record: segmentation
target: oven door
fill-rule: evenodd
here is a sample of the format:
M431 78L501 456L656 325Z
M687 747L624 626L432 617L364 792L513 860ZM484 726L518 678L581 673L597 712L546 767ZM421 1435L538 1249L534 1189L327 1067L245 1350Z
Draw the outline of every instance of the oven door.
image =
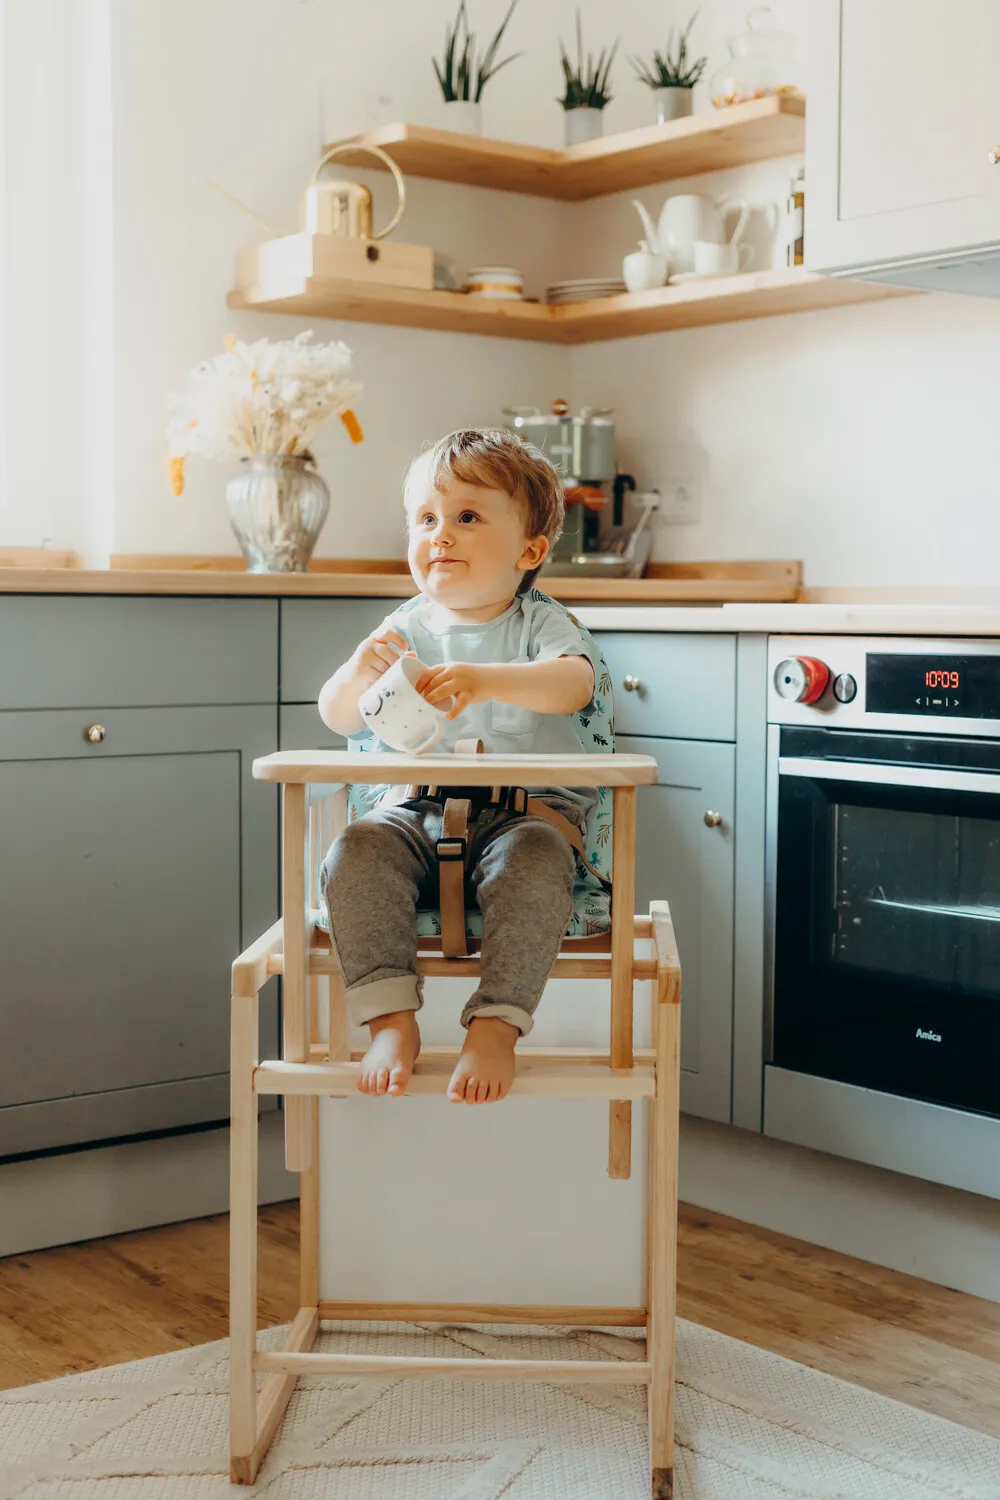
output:
M773 893L773 981L768 1060L784 1068L949 1106L1000 1115L1000 748L994 743L783 729L777 761L777 855ZM851 749L852 757L816 759L810 735L826 757ZM918 764L894 759L909 754Z

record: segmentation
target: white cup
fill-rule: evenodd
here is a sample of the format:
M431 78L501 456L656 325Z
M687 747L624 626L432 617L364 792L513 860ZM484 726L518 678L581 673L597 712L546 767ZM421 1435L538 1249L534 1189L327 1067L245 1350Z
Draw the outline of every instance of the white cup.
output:
M372 686L359 698L358 707L365 724L381 740L397 751L419 755L431 750L445 735L448 720L445 712L430 703L416 691L416 682L428 668L413 652L400 656Z
M748 266L752 257L752 247L746 243L718 243L702 240L696 240L693 247L695 274L706 276L718 276L735 274Z

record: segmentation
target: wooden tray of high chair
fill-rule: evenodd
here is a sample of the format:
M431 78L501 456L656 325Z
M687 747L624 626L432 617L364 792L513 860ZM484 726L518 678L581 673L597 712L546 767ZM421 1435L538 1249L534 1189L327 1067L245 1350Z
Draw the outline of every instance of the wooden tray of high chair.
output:
M668 906L654 900L647 915L634 913L635 788L656 781L656 762L646 755L507 756L414 756L302 751L275 754L253 762L254 777L283 784L282 917L233 964L231 1179L231 1480L252 1484L300 1374L407 1376L648 1384L652 1500L669 1500L673 1493L673 1407L679 1049L680 969ZM611 981L610 1049L519 1047L511 1096L610 1101L608 1175L631 1175L631 1101L648 1100L649 1156L645 1307L588 1307L331 1302L319 1297L319 1098L353 1094L363 1052L352 1049L342 985L328 937L311 923L320 861L346 818L346 787L351 783L612 787L612 932L564 942L550 975ZM322 1318L647 1326L646 1358L632 1361L441 1359L316 1353L312 1350ZM262 1094L284 1097L287 1165L301 1174L301 1306L280 1352L260 1353L256 1346L257 1100ZM280 1060L258 1061L258 992L272 975L283 975L283 1055ZM458 1053L454 1048L427 1046L418 1058L407 1092L444 1095ZM479 958L445 959L433 938L421 941L416 967L421 974L475 977ZM637 1053L633 1045L633 988L637 979L652 982L652 1046ZM327 988L329 1041L321 1041L318 1017L322 986ZM636 942L652 946L652 957L636 956ZM259 1396L255 1384L260 1373L267 1375Z

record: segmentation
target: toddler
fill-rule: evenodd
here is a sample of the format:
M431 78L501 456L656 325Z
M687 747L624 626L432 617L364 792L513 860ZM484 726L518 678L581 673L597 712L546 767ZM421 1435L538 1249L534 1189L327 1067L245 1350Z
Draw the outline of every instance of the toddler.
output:
M592 704L596 666L586 639L565 609L530 587L563 525L563 500L560 476L538 450L505 431L472 429L454 432L412 463L404 484L409 566L420 593L391 614L322 688L318 709L329 729L347 736L368 733L358 709L359 698L405 650L414 650L428 668L416 685L428 702L448 709L448 730L436 753L448 752L460 738L481 738L488 753L582 753L573 715ZM351 1019L370 1028L371 1043L360 1069L358 1088L367 1094L404 1094L421 1045L416 1015L422 1004L422 978L416 974L416 907L440 904L435 844L442 835L443 804L426 799L387 806L386 787L359 787L366 810L336 839L323 864L321 884ZM486 806L469 826L466 896L482 910L481 982L461 1014L467 1036L447 1090L451 1102L482 1103L504 1098L514 1078L514 1044L526 1033L572 913L576 857L565 835L544 819ZM583 830L597 794L591 789L549 788L531 792ZM472 798L475 813L489 789L453 788L447 795Z

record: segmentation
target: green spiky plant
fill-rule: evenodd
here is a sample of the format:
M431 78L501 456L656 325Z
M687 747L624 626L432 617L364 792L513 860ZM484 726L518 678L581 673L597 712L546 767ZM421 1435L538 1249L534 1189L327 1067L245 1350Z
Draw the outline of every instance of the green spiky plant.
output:
M477 66L475 56L476 35L469 30L465 0L460 1L454 25L446 27L444 58L440 64L436 58L431 59L445 101L480 101L485 84L502 68L523 54L518 52L496 62L496 52L517 2L512 0L503 21L482 56Z
M612 98L610 90L610 69L620 38L616 39L610 50L602 48L595 65L592 54L588 53L585 67L584 62L580 11L576 13L577 62L575 69L560 39L561 63L565 81L565 94L559 101L566 110L586 107L603 109Z
M673 51L674 44L673 31L669 35L666 48L663 54L654 49L652 64L637 58L631 59L638 78L651 88L657 89L669 87L691 89L699 81L707 65L707 56L689 61L687 48L689 35L698 14L697 10L680 33L676 52Z

